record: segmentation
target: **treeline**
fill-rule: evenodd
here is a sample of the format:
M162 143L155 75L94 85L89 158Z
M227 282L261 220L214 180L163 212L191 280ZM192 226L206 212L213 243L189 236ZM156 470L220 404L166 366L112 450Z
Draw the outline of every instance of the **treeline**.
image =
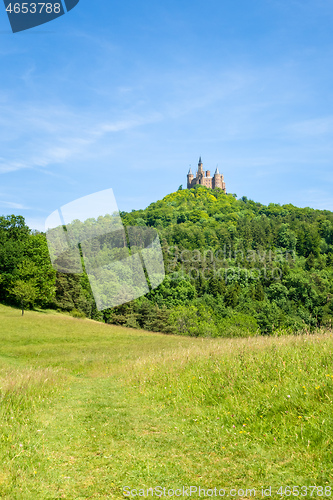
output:
M49 258L45 235L31 232L26 226L22 217L0 217L0 301L9 304L55 308L99 320L131 327L186 335L239 336L254 334L259 331L267 335L279 329L295 332L330 325L333 313L333 212L273 204L266 206L244 198L237 200L235 195L226 195L221 191L198 186L190 190L180 189L143 210L120 213L123 225L154 227L158 231L162 245L167 276L162 284L147 295L131 302L102 312L97 311L86 274L62 274L53 270Z

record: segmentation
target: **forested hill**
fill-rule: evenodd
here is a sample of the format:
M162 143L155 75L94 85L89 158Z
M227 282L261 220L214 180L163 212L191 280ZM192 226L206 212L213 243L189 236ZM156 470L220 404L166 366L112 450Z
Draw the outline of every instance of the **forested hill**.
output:
M333 252L333 213L329 211L322 211L309 208L299 208L290 204L286 205L270 204L266 206L243 197L237 201L236 195L224 194L220 189L214 190L197 185L194 189L188 190L181 189L152 204L146 209L122 214L124 223L130 225L144 225L156 227L170 244L178 243L186 248L220 248L221 244L232 245L234 249L244 250L253 249L285 249L297 252L299 256L308 257L312 252L315 257Z
M236 196L199 186L189 190L178 190L144 209L120 214L126 226L148 226L157 228L163 248L167 276L162 284L146 296L118 307L100 313L96 309L86 276L56 273L50 265L45 236L33 233L27 228L22 217L0 217L0 302L18 305L23 302L28 306L51 307L100 320L137 328L190 335L233 336L255 334L258 330L267 335L277 330L298 331L330 325L333 312L333 212L286 205L270 204L266 206L243 197L237 201Z

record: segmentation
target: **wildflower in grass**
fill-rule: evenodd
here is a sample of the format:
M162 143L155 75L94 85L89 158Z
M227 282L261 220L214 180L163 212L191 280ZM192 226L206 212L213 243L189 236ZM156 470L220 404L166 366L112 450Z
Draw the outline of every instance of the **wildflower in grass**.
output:
M299 419L303 418L301 417L303 416L298 416Z
M292 396L288 395L286 396L289 398Z

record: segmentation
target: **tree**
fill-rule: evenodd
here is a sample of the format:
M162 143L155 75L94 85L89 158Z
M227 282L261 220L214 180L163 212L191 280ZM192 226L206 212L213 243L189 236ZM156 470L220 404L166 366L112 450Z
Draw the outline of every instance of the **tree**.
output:
M225 301L226 305L235 308L239 302L240 288L241 287L237 284L230 286L227 289L225 296Z
M313 254L314 253L310 253L305 262L305 269L309 271L314 268L316 264L316 260Z
M265 298L264 288L263 287L261 283L260 283L255 287L254 298L259 301L263 301Z
M38 263L26 257L17 267L12 274L12 278L8 290L11 295L12 287L16 285L16 283L21 281L33 285L35 290L34 303L42 307L45 307L53 303L55 291L55 272L51 267L48 260ZM39 247L36 252L40 251Z
M329 252L327 256L326 266L327 265L329 267L333 267L333 253L331 252Z
M33 280L26 281L18 280L11 289L10 292L17 300L21 305L22 313L22 317L24 314L24 308L30 305L33 306L37 296L37 289L35 284Z
M278 245L290 251L294 251L296 249L297 239L294 233L294 232L289 229L289 224L282 224L279 229L278 233L277 240Z
M19 278L25 280L34 279L36 284L37 292L36 303L42 307L47 307L53 303L55 294L55 285L56 273L51 264L49 253L45 236L41 234L34 235L31 235L26 241L24 247L24 260L18 267Z
M208 290L207 290L209 294L214 296L215 297L216 297L224 292L224 287L222 281L215 276L213 276L209 279L208 286Z

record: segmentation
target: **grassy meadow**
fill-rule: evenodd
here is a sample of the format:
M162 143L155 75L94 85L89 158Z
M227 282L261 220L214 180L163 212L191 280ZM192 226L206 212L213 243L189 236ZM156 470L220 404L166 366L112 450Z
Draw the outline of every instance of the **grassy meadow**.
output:
M29 311L21 318L19 310L0 306L0 386L1 390L0 449L0 497L9 500L86 499L124 499L123 486L139 489L159 486L173 488L195 485L205 488L252 488L315 485L333 489L332 448L333 424L333 338L331 332L319 332L313 335L270 337L254 337L247 339L214 339L171 336L113 326L54 313ZM235 498L251 498L245 495Z

